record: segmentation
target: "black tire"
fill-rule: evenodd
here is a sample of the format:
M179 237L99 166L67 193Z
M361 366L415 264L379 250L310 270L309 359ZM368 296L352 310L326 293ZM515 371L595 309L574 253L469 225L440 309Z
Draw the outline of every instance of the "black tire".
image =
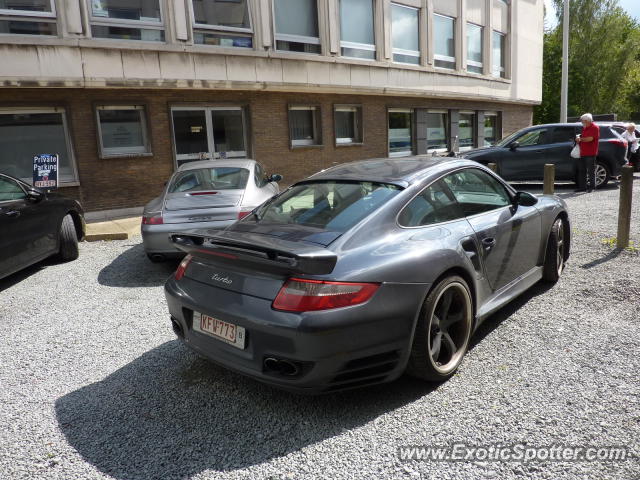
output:
M604 161L597 160L595 167L596 172L595 173L596 178L595 183L596 183L595 187L596 189L604 187L608 184L611 176L611 171L608 165Z
M473 300L468 286L464 279L458 276L451 276L444 279L434 287L427 297L422 307L416 327L413 343L407 368L407 374L424 380L438 382L446 380L453 375L459 366L468 348L473 324Z
M65 262L72 261L78 258L79 255L78 240L77 234L72 216L68 213L63 219L60 227L59 238L59 256L61 260Z
M543 270L543 278L546 282L555 283L558 281L564 271L566 255L566 244L565 223L561 218L557 218L554 222L548 239Z

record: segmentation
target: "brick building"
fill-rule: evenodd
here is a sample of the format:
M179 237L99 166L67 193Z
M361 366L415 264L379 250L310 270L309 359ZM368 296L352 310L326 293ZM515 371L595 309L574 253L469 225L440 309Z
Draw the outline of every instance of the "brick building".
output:
M364 158L462 150L491 143L504 135L530 124L533 106L541 100L543 0L159 0L8 0L0 5L0 171L29 180L33 154L58 153L62 161L61 192L80 199L88 211L138 208L160 192L166 179L181 163L202 158L250 157L261 161L271 173L282 173L287 184L334 164Z

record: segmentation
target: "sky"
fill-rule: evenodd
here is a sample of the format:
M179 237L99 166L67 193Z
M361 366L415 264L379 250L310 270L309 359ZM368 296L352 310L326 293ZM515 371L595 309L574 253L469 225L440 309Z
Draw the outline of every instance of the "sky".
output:
M619 0L619 5L627 11L631 16L640 21L640 0ZM555 15L552 4L552 0L544 0L546 8L548 13L546 21L548 27L556 24Z

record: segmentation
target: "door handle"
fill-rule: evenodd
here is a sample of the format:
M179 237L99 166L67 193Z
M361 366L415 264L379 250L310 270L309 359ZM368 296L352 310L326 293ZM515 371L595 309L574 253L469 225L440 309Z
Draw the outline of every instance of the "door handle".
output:
M536 150L534 153L540 154L544 153L544 150Z
M8 216L12 218L18 218L21 214L21 212L16 210L12 210L10 211L4 212L5 215Z
M495 246L496 242L495 238L491 237L487 237L482 240L482 244L484 248L486 251L490 250Z

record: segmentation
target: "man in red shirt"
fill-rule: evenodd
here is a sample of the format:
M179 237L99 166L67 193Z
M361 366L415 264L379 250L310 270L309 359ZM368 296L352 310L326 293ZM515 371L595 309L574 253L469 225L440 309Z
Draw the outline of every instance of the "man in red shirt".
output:
M600 134L599 127L593 121L593 116L589 113L585 113L580 119L583 126L581 134L576 137L576 141L579 145L580 151L580 157L577 161L576 170L576 181L577 187L576 191L583 191L592 192L595 188L595 172L596 158L598 151Z

